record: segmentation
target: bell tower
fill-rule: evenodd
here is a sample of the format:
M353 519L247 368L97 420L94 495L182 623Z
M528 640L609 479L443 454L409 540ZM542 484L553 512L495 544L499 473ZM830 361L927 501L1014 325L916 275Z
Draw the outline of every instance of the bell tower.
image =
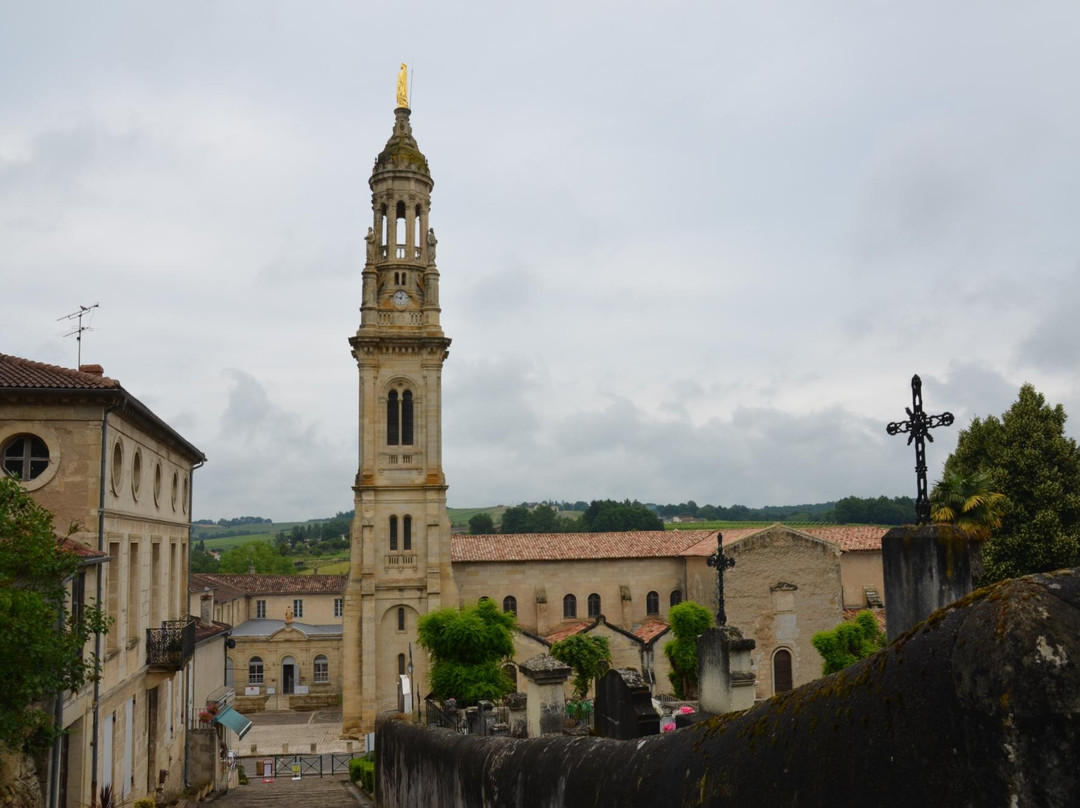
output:
M449 522L446 512L446 485L441 456L441 373L450 343L441 329L435 235L429 225L430 197L433 185L428 165L413 136L402 64L393 133L376 160L370 180L373 220L367 232L360 327L349 341L359 372L359 458L354 487L355 516L351 528L350 571L345 593L343 681L343 736L356 737L373 730L378 711L398 708L399 677L412 662L414 689L420 693L427 678L427 655L416 649L416 623L419 616L453 602Z

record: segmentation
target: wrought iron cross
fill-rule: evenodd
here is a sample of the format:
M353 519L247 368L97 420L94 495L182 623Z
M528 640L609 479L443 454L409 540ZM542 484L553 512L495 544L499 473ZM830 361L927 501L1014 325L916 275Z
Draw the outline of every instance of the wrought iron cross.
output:
M717 626L726 626L726 615L724 601L724 569L735 566L735 559L725 555L722 546L722 533L717 532L717 550L706 559L707 565L717 569L717 611L716 616Z
M911 382L913 403L911 408L905 408L909 417L907 421L888 423L887 428L888 434L909 433L908 446L914 441L916 449L917 492L916 509L917 524L928 524L930 520L930 504L927 492L926 464L924 439L933 442L933 437L929 433L929 429L941 426L951 426L955 417L949 412L945 412L940 415L929 416L924 413L922 406L921 379L918 375L914 375Z

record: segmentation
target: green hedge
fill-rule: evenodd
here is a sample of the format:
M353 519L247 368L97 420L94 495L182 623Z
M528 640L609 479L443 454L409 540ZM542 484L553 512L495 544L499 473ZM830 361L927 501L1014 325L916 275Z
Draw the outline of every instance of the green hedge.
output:
M362 758L354 758L349 761L349 776L352 782L356 783L361 789L369 794L374 795L374 790L375 764L373 756L366 756Z

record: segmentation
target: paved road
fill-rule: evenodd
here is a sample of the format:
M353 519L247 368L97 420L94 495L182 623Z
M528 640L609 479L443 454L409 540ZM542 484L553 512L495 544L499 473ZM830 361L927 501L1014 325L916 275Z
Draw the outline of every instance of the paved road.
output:
M363 741L350 742L340 738L342 713L340 709L309 712L275 711L254 712L246 715L252 721L253 727L243 741L239 741L230 732L230 747L234 749L243 757L286 753L312 754L312 744L316 754L345 754L351 751L361 753L365 750Z
M206 802L214 808L321 808L370 808L372 803L342 775L322 777L311 777L296 781L286 777L277 779L271 783L264 783L259 779L253 777L248 785L233 787L226 793Z

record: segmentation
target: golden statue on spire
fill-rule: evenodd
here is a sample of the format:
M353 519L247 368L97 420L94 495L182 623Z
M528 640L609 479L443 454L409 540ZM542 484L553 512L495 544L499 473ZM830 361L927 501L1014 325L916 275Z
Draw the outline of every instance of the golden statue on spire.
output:
M396 86L396 99L398 108L408 108L407 64L401 63Z

